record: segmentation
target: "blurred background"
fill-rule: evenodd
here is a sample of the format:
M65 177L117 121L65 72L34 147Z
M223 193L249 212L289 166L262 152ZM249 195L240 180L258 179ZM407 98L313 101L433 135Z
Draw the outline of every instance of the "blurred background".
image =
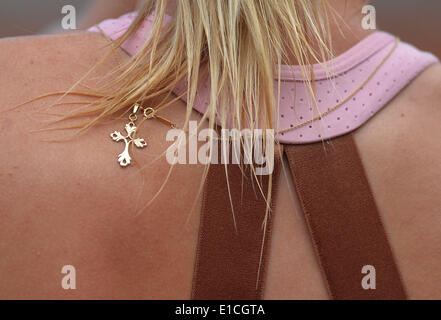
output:
M116 17L126 12L134 10L136 6L136 0L0 0L0 37L6 37L44 33L52 33L65 31L61 28L61 20L63 16L60 9L65 5L73 5L77 11L77 24L80 29L87 27L94 22L88 21L88 15L95 10L94 4L101 8L105 7L106 9L95 12L95 17L101 15L102 19ZM390 32L426 51L431 51L441 58L441 0L374 0L370 2L377 8L377 22L379 28Z

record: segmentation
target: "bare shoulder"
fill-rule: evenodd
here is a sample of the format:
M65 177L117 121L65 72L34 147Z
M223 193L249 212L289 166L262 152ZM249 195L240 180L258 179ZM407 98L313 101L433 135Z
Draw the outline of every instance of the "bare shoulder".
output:
M409 294L410 298L440 298L439 284L441 280L439 265L441 261L441 192L441 64L435 64L428 68L421 74L376 116L356 133L356 140L376 199Z
M0 108L5 109L7 102L15 102L14 95L18 95L20 100L33 97L39 91L51 89L67 89L77 81L104 56L108 49L108 42L103 36L97 33L83 32L69 34L8 38L0 39L0 67L2 71L0 75ZM115 58L104 62L102 67L97 69L96 74L102 74L116 63ZM125 54L121 51L120 55L122 60Z
M0 159L0 166L2 174L3 189L17 176L10 171L28 156L33 155L27 162L29 169L35 169L39 162L48 161L46 157L50 147L40 141L46 137L31 132L41 128L51 120L55 120L54 114L64 114L79 106L73 105L55 108L48 108L58 100L57 96L51 96L20 106L22 104L43 95L64 92L70 89L90 71L102 58L108 51L108 42L103 36L97 33L80 32L69 34L12 38L0 39L0 133L4 138L2 142L2 148L5 152L5 156ZM115 56L105 61L91 73L91 75L83 82L93 88L94 84L117 65ZM72 100L92 101L92 98L66 97ZM123 51L117 53L120 59L125 59ZM58 138L65 133L57 133Z
M122 150L120 144L112 142L109 133L124 128L125 119L105 120L77 139L61 143L44 142L43 139L59 139L72 133L68 131L35 132L54 119L53 114L63 115L80 106L75 104L50 107L57 99L49 96L16 109L12 107L41 95L69 89L98 63L108 51L108 42L101 34L84 33L4 39L0 41L0 130L2 155L0 159L0 285L0 298L108 298L185 298L190 291L194 249L198 214L189 218L186 213L192 210L201 178L199 166L176 168L165 189L150 206L144 207L160 189L168 177L169 165L162 154L168 143L165 139L168 127L154 121L140 128L139 135L146 139L148 147L132 154L145 170L136 167L120 168L116 157ZM84 82L91 89L103 83L103 78L128 57L123 51L104 61ZM64 290L60 285L63 276L60 272L64 265L74 265L81 280L77 290ZM179 124L185 117L185 108L177 102L168 110L164 110L164 116ZM64 102L93 101L93 97L67 96ZM190 227L186 229L182 227L188 220ZM87 91L82 86L75 90Z
M420 106L419 111L425 113L426 111L431 112L432 117L431 118L436 121L438 116L438 120L441 113L441 63L436 63L428 68L410 85L408 90L404 91L403 99L408 99L408 103L415 105L415 107ZM424 121L424 118L417 118L416 121L420 120Z
M371 153L386 153L391 152L396 158L396 162L403 161L402 165L411 165L427 169L425 165L434 162L441 165L441 161L434 161L439 159L441 144L441 64L434 64L424 71L399 94L375 117L356 133L359 142L366 146L370 146ZM382 144L381 139L385 139ZM396 155L404 155L399 157Z
M0 56L0 60L2 63L2 67L13 67L21 64L21 62L29 64L31 56L35 56L35 61L40 61L40 58L47 57L55 57L55 56L69 53L69 56L79 58L85 60L96 61L97 57L101 56L104 48L108 42L101 34L93 32L76 32L74 33L51 35L45 35L14 37L0 39L0 45L1 49Z
M0 40L0 133L2 137L2 148L4 155L0 160L0 200L4 206L8 199L20 200L20 193L14 191L23 189L28 181L34 179L35 187L43 188L53 181L56 172L65 170L70 165L74 175L75 164L80 158L70 157L62 150L80 148L87 150L88 142L83 145L73 143L67 148L57 144L42 143L44 139L56 140L71 134L70 132L50 132L39 134L35 132L43 128L59 115L67 114L81 105L53 106L60 96L50 96L22 105L24 103L41 96L64 92L70 89L86 75L108 51L108 42L100 33L79 32L70 34L8 38ZM117 66L116 56L105 60L82 83L93 89L98 81ZM72 97L65 98L66 102L72 101L91 102L93 97ZM13 198L5 196L7 190L15 192ZM125 59L124 54L121 50L117 59ZM79 87L76 91L86 91L84 87ZM42 168L42 163L47 164Z

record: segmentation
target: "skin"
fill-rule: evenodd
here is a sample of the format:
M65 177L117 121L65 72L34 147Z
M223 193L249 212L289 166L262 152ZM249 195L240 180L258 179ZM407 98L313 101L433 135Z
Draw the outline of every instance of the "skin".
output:
M54 117L44 114L55 98L44 99L11 111L11 107L42 94L68 89L104 55L106 40L98 34L78 33L66 35L0 39L0 134L2 138L2 154L0 161L0 299L45 299L49 298L72 299L188 299L190 294L201 201L197 196L203 168L199 165L177 166L164 189L152 204L136 216L135 212L152 198L166 178L169 168L164 158L154 161L170 144L164 140L168 128L159 122L149 122L139 133L149 144L148 149L136 152L137 162L146 169L140 171L135 167L120 169L116 162L116 156L122 149L122 145L111 141L108 133L123 129L126 119L107 121L93 128L81 137L62 143L47 143L43 139L60 139L71 136L69 131L33 132ZM441 172L440 105L441 65L434 65L426 70L370 121L354 134L387 233L410 299L439 299L441 245ZM278 193L264 298L269 299L327 299L328 296L299 206L291 181L283 178ZM119 57L107 60L86 82L91 87L97 87L97 79L103 76L120 61L128 59L125 53L119 51ZM64 290L61 286L63 265L74 265L77 273L77 290ZM185 117L185 104L177 102L161 114L180 125ZM354 38L335 37L334 41L340 52L366 35L357 32ZM69 105L49 110L53 112L65 113L79 106ZM67 101L78 101L79 97L68 97ZM198 120L200 115L193 111L192 118Z

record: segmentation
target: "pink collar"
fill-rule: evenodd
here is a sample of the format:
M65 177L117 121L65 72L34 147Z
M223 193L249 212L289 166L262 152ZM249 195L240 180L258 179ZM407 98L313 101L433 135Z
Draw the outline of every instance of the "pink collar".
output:
M439 60L434 55L421 51L406 43L400 43L395 47L395 37L385 32L378 31L366 37L349 50L326 63L333 76L330 76L320 63L313 66L318 107L321 114L345 100L341 106L321 118L293 130L282 133L276 136L281 143L294 144L316 142L346 134L356 129L364 124L380 110L425 69ZM292 66L282 65L281 70L281 84L278 129L283 130L293 128L302 123L317 116L317 112L308 102L307 88L302 80L299 66ZM114 40L121 36L128 28L136 16L135 12L123 16L117 19L106 20L99 24L100 29L95 27L88 30L96 33L101 30ZM135 54L142 46L148 38L152 24L152 17L148 17L140 28L122 47L125 51L131 55ZM194 109L202 113L206 110L209 100L209 87L200 84ZM182 84L174 91L178 94L186 89ZM377 71L376 69L389 54L391 55ZM366 85L361 85L372 75Z

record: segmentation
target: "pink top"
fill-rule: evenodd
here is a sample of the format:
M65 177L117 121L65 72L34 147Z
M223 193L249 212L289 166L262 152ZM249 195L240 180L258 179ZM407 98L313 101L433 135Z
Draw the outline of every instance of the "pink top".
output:
M317 64L313 66L317 101L320 114L344 100L343 104L323 117L306 125L278 135L278 140L282 143L295 144L315 142L343 135L356 129L365 123L380 110L427 67L439 61L433 54L421 51L409 44L400 42L397 47L393 50L396 38L389 33L377 31L362 40L346 52L327 62L332 75L331 77L322 66ZM317 111L310 107L308 102L307 87L301 79L300 67L283 65L281 69L281 85L279 117L279 130L291 128L312 118L317 115ZM133 12L116 19L105 20L98 25L113 41L121 36L131 24L137 13ZM150 16L132 37L121 46L128 54L133 55L140 49L147 39L152 25L153 20ZM209 87L202 83L199 89L194 107L199 112L204 113L207 107L209 99ZM390 53L390 56L376 72L375 70ZM176 93L182 92L186 87L178 86ZM93 27L88 31L99 32L99 28ZM351 96L360 86L361 89Z

